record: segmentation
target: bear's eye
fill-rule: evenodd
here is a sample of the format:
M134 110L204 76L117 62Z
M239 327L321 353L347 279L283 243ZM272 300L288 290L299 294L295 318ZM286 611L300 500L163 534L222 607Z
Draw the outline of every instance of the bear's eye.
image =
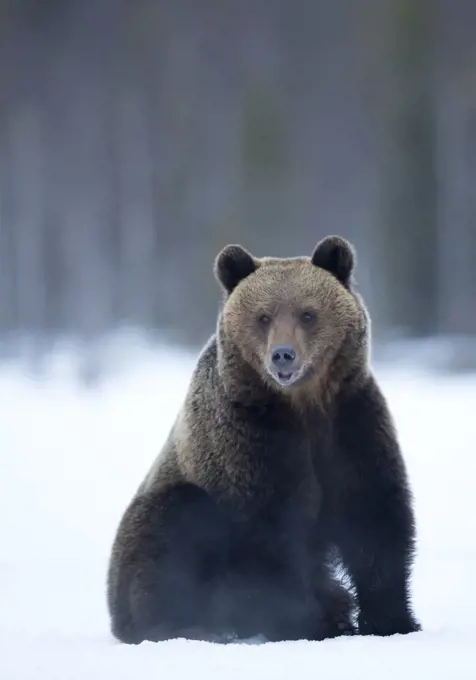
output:
M313 322L315 321L316 315L314 312L310 311L305 311L300 315L300 319L303 324L305 325L309 325Z
M259 323L264 326L268 326L271 321L271 319L269 315L265 314L261 314L259 317Z

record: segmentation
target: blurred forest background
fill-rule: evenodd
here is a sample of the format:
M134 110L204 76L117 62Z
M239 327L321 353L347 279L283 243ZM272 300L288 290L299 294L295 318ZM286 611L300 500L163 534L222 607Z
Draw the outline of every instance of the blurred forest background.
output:
M375 344L383 347L394 341L449 338L460 359L465 346L469 364L476 361L476 4L471 0L79 0L0 0L0 358L6 360L25 348L38 358L62 335L79 339L87 348L115 329L130 327L197 348L213 330L221 294L211 272L214 257L225 244L238 241L258 255L309 255L318 238L333 232L351 239L358 251L358 283L372 313Z

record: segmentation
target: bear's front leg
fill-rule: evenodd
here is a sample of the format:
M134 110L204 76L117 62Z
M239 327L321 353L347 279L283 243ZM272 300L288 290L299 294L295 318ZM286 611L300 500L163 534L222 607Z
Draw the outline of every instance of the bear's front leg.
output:
M374 381L371 377L365 385L338 405L334 436L338 486L333 516L334 538L340 550L346 567L355 584L360 611L359 630L360 634L386 635L411 633L422 629L412 613L409 581L414 554L415 526L411 495L405 467L387 405Z
M408 577L410 558L407 549L406 541L402 540L393 543L383 529L380 534L376 529L374 521L369 517L360 519L348 524L341 534L340 546L345 565L355 584L360 611L358 619L359 633L365 635L382 635L405 634L421 630L411 611ZM352 539L347 534L352 532Z

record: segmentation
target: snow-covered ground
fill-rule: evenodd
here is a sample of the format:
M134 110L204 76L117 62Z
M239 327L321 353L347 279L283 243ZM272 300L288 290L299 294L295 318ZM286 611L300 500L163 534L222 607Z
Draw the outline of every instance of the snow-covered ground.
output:
M472 578L476 571L476 377L436 378L412 372L378 370L396 419L415 490L420 541L414 579L414 602L425 631L415 635L382 639L356 637L318 643L242 644L224 646L180 640L130 647L117 643L110 637L105 600L105 572L110 546L120 516L166 435L184 394L194 359L160 351L135 363L134 369L123 372L93 390L81 389L59 372L47 381L37 382L13 366L0 369L0 680L179 679L200 678L225 680L262 678L334 678L459 680L476 678L476 629L472 621L476 611L476 597Z

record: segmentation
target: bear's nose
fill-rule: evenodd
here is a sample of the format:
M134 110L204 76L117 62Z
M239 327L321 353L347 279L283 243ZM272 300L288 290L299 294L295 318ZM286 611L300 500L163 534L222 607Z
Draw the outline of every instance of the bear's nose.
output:
M288 367L292 365L296 358L296 353L294 349L291 345L282 345L284 346L279 346L272 349L271 354L272 363L278 368L284 368Z

